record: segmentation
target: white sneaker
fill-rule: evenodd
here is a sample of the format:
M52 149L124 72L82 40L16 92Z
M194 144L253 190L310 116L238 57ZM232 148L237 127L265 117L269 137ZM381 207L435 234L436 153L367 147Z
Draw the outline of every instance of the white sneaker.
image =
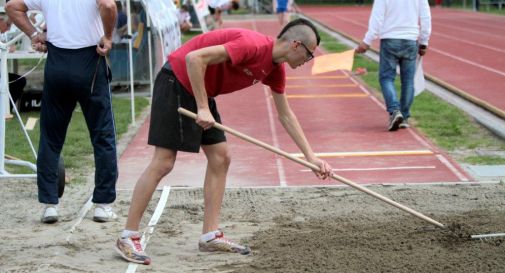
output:
M113 211L111 206L107 204L96 204L93 220L97 222L108 222L116 219L118 217L117 216Z
M46 204L43 214L41 218L41 222L44 223L51 224L57 222L58 220L57 205L54 205Z

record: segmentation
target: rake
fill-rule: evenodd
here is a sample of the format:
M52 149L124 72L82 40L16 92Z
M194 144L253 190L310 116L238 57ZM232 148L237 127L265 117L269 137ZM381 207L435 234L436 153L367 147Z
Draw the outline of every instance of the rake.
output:
M437 221L427 216L408 207L379 194L356 183L350 180L333 173L331 173L330 177L336 180L374 197L408 213L433 225L442 229L447 229L448 227ZM261 147L302 165L316 171L320 170L318 166L307 161L299 158L266 143L249 136L245 134L216 122L212 126L233 135L241 139ZM505 236L505 233L496 233L490 234L473 235L469 236L469 239L486 239ZM179 113L195 120L198 118L196 114L181 107L177 108Z

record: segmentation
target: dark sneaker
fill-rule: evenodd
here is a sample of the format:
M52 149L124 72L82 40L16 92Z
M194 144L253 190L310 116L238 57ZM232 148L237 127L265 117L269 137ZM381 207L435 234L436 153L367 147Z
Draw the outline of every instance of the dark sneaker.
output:
M408 122L409 121L405 119L399 124L399 128L401 129L405 129L410 128L410 126Z
M248 255L251 251L248 246L243 246L233 242L225 238L223 232L217 233L215 238L208 241L204 241L200 240L199 243L199 250L203 252L227 252L238 253L244 255Z
M115 249L126 261L147 265L151 264L151 260L142 249L141 240L140 236L135 235L130 237L124 238L119 238L116 243Z
M399 129L399 125L403 122L403 117L400 111L396 110L390 115L390 119L388 129L388 131L395 131Z

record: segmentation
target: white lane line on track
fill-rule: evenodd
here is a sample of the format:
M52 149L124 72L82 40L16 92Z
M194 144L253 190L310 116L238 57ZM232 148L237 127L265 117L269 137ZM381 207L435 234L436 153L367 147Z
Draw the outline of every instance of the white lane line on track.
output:
M333 171L340 172L363 171L378 171L389 170L387 171L394 170L408 170L429 169L436 169L436 166L402 166L400 167L390 167L370 168L336 168L332 169ZM311 170L306 169L302 169L299 171L304 172L311 172Z
M456 177L462 181L469 181L469 179L458 170L456 168L453 164L448 161L444 156L439 154L440 155L436 155L436 156L445 166L451 170Z
M347 72L343 72L344 74L349 75L350 80L357 84L360 89L365 93L368 94L369 98L377 104L381 109L386 110L386 109L385 105L378 100L375 96L376 95L372 95L371 92L358 81L353 77L351 76L349 72L345 71Z
M274 119L271 100L270 101L270 96L267 86L263 85L264 96L265 96L268 113L269 125L271 130L273 146L277 148L280 148L275 125L274 123ZM279 185L282 187L286 187L287 185L285 173L282 160L279 156L275 155L275 160L277 168L276 168L278 173L279 179ZM253 19L253 30L257 31L256 19Z
M434 32L432 35L440 36L444 38L453 40L457 41L461 43L465 43L470 45L485 48L494 51L500 52L501 53L505 53L505 50L498 48L490 46L485 45L483 44L475 43L465 39L461 39L456 37L444 34Z
M489 33L484 32L480 30L476 30L463 27L453 26L455 25L448 25L446 24L442 27L452 28L472 33L477 34L482 36L486 36L501 39L504 37L501 35ZM353 24L361 27L365 29L365 33L367 28L368 30L368 24L364 23L358 21L343 17L338 18L343 21L346 21ZM463 36L465 35L460 33L462 32L457 32ZM432 33L432 35L437 33Z
M171 187L169 186L164 186L159 200L155 210L148 224L147 230L143 234L141 240L141 244L144 250L145 249L157 223L163 212L167 202ZM139 264L134 263L130 263L125 273L134 273L136 270Z
M275 125L274 121L274 117L272 107L272 103L270 97L269 91L268 91L266 86L264 84L263 88L267 106L269 123L272 134L272 138L273 146L277 148L280 148ZM283 162L279 156L275 155L275 159L279 178L279 183L281 187L283 187L287 186L285 171L283 166Z
M428 49L430 50L454 59L477 67L503 76L505 76L505 72L500 71L490 67L465 59L438 49L431 47ZM340 18L341 20L346 21L347 21L356 25L367 28L367 25L365 25L359 22L350 19L344 18ZM453 29L454 28L466 30L469 32L474 32L474 31L456 27L452 26ZM504 37L493 35L497 38L502 38ZM482 34L481 32L477 32L478 34Z
M346 71L344 73L349 76L349 79L354 83L366 94L370 96L371 94L363 85L352 76L351 77L350 72Z
M408 131L420 144L429 149L431 149L434 147L431 145L424 139L418 134L412 130L411 129L407 129L407 133Z
M70 239L78 225L82 222L83 218L85 217L87 213L91 208L93 204L92 201L92 197L91 195L85 204L81 209L78 214L78 217L76 221L72 226L69 231L69 233L66 238L66 242L69 243L70 243Z
M495 51L503 53L505 53L505 50L498 48L489 46L482 44L472 42L468 40L458 38L458 37L453 36L445 34L434 32L433 34L432 32L432 36L440 36L444 38L450 39L463 43L484 48ZM346 21L365 28L369 27L365 24L361 23L357 21L345 18L340 18L341 20ZM471 32L475 32L475 31L465 28L462 29ZM490 34L497 38L502 38L501 36L497 37L496 35ZM482 34L482 33L483 32L479 31L475 33ZM452 26L445 25L443 26L450 27Z
M431 48L428 50L430 50L454 59L458 61L466 63L477 67L484 70L495 73L501 76L504 76L505 78L505 72L477 63L463 58L457 56L435 48Z
M445 25L444 27L460 30L461 31L455 32L461 35L463 37L465 37L465 32L469 33L468 32L476 34L482 36L486 36L491 37L497 39L503 39L503 36L501 35L490 33L485 32L485 31L470 29L463 27L459 27L452 25L453 26ZM464 32L459 32L462 31Z

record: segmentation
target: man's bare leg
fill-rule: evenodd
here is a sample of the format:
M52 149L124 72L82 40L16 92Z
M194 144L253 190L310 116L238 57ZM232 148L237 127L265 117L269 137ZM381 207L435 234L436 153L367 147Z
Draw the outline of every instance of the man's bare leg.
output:
M159 147L155 147L155 151L152 159L149 165L144 171L135 186L129 210L128 217L125 228L127 230L138 231L141 219L145 210L148 205L157 186L163 177L167 175L173 168L176 159L177 151L167 149Z
M207 158L208 162L204 184L204 215L203 234L219 229L219 221L221 208L226 182L226 178L230 162L230 157L227 144L225 141L214 145L203 145L202 148Z

